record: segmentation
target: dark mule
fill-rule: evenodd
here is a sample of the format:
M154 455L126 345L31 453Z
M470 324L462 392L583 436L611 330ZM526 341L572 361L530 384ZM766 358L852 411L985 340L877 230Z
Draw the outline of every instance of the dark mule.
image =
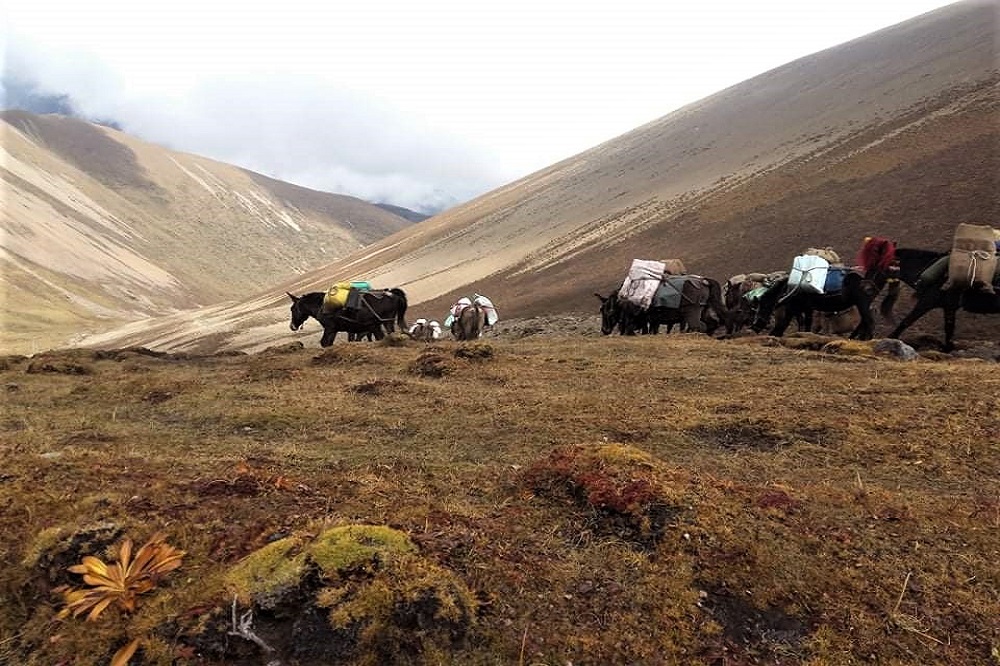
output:
M745 274L732 277L726 281L723 291L723 300L727 313L725 319L726 335L732 335L739 332L746 326L752 324L757 312L759 300L759 296L763 291L766 284L771 284L776 277L770 279L764 274L754 274L755 277L760 277L764 279L755 279Z
M338 332L343 331L360 337L369 333L379 340L385 337L383 331L393 333L397 324L402 330L406 330L405 315L407 304L406 294L400 289L394 288L388 290L368 291L360 293L357 307L343 307L329 311L323 310L324 292L311 292L298 297L286 292L292 300L290 329L294 331L298 331L309 317L316 319L323 327L324 331L320 343L325 348L333 343Z
M451 333L456 340L472 340L480 338L486 325L486 311L481 307L479 303L472 303L461 310L458 316L453 319L451 326Z
M787 277L776 282L760 297L758 309L752 327L756 331L762 331L768 326L771 316L775 313L775 321L769 335L781 337L793 319L801 319L804 323L804 330L812 330L812 312L837 313L856 308L860 321L849 337L853 339L869 340L874 337L875 327L872 304L894 270L895 249L890 240L879 238L867 238L859 256L860 271L852 270L845 273L841 290L829 294L816 292L800 287L789 290ZM775 310L780 304L785 310L778 314Z
M594 293L601 300L602 333L609 336L617 327L621 335L634 335L638 333L658 333L660 325L666 325L669 332L673 325L678 324L682 331L698 331L711 335L722 324L721 320L726 317L727 310L722 300L721 285L715 280L698 276L686 276L680 291L679 305L675 308L653 305L644 310L632 302L620 298L616 290L607 297Z
M432 331L429 325L425 323L417 323L409 330L408 335L413 339L419 341L429 341L433 339L432 335Z
M418 341L431 342L436 340L440 335L441 330L440 325L436 320L428 321L421 319L416 322L409 330L408 335L413 339Z
M1000 292L992 294L960 288L947 290L941 289L947 276L947 270L932 284L917 283L922 273L935 262L950 253L908 248L897 248L898 280L915 289L917 300L913 308L899 323L888 337L898 339L905 330L930 311L939 308L943 308L945 337L943 349L949 352L954 349L954 337L957 313L959 309L978 314L1000 314ZM890 319L899 294L899 284L891 285L881 306L881 314Z

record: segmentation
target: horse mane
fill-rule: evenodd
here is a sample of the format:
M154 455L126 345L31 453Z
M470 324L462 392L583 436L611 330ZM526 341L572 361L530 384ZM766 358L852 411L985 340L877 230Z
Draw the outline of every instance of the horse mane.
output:
M886 273L895 260L895 243L886 237L867 237L856 258L856 265L860 266L865 275L871 275L875 273Z

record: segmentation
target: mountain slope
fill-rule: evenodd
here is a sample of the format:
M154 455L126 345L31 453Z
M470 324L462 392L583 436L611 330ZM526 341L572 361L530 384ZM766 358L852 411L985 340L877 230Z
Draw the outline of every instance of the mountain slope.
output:
M830 245L849 258L865 235L875 233L898 238L902 244L947 249L956 222L995 223L1000 217L997 175L1000 171L997 53L997 2L961 2L772 70L449 211L228 310L179 316L87 342L94 345L128 341L178 349L226 347L253 349L287 338L287 291L322 289L337 279L364 278L378 285L403 287L411 298L413 316L442 317L454 298L477 290L491 296L506 317L595 308L594 291L607 291L622 278L632 258L682 257L690 270L720 278L746 271L788 268L793 256L809 245Z
M356 198L312 191L208 159L148 144L115 130L68 117L9 111L3 113L3 235L2 240L3 330L0 347L10 352L65 343L71 336L154 315L237 298L330 261L410 225L407 220Z

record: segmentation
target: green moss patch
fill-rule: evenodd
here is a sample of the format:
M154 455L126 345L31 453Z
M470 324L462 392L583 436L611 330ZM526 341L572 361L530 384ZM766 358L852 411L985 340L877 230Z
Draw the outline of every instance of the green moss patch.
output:
M338 663L377 664L392 663L406 654L408 663L421 663L422 654L429 660L464 640L474 621L477 603L465 584L451 572L422 556L407 534L383 525L348 525L327 529L314 536L291 536L268 545L249 555L229 571L225 584L240 608L256 614L252 632L274 652L298 663ZM201 637L201 644L219 646L221 660L245 655L246 645L237 644L231 655L225 642ZM217 622L213 631L228 630L223 624Z

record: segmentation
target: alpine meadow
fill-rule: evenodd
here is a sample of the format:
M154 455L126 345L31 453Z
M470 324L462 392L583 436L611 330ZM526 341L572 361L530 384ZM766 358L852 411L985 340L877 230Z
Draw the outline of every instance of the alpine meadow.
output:
M292 185L242 168L157 145L81 117L4 110L3 290L0 372L0 663L33 666L607 665L696 666L1000 665L1000 235L1000 76L996 56L1000 3L966 0L783 65L427 219L408 210Z

